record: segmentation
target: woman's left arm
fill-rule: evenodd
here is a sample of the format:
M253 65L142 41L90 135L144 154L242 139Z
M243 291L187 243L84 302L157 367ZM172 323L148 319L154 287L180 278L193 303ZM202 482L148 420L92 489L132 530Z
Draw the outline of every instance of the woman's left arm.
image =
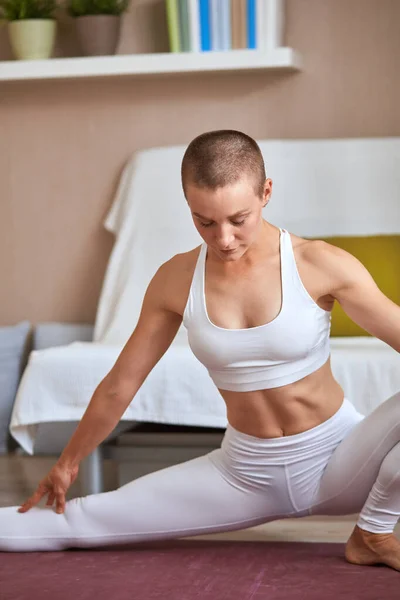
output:
M326 243L318 241L319 249L317 262L329 279L330 295L338 301L348 316L358 325L369 333L385 342L400 353L400 307L386 296L379 288L369 272L360 261L351 254L341 249Z

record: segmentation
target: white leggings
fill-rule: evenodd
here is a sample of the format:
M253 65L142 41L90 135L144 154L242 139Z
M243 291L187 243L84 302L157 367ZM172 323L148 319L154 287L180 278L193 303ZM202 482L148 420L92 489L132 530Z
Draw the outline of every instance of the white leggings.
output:
M263 439L240 433L229 425L220 448L202 457L138 478L114 491L69 500L63 514L56 514L54 507L34 508L23 514L17 512L18 507L0 508L0 551L52 551L70 548L87 548L190 536L245 528L277 519L310 515L338 515L359 513L358 524L362 529L377 533L392 533L400 515L400 392L380 405L367 417L362 416L346 398L335 415L320 425L299 434L279 438Z

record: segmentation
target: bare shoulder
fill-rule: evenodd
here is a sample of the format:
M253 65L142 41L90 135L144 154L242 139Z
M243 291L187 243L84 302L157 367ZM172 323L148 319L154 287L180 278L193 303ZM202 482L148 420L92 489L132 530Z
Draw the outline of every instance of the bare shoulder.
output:
M326 261L334 261L345 256L352 256L352 255L338 247L323 240L319 239L310 239L304 238L291 234L291 238L294 251L298 255L300 259L317 265L322 264Z
M180 283L180 281L186 277L191 277L193 274L200 250L201 246L199 246L189 251L175 255L170 259L162 264L159 270L160 274L162 273L164 277L175 284Z
M323 240L317 239L307 239L291 234L294 251L298 260L312 269L328 284L331 290L334 290L361 279L371 279L371 276L362 263L352 254L338 247Z
M159 297L165 307L173 312L183 315L190 289L190 287L201 246L199 246L189 251L175 255L159 267L153 279L154 292L159 295Z
M338 247L323 240L317 239L308 239L292 236L292 241L294 237L293 246L298 248L299 254L302 260L321 268L326 269L345 269L359 262L352 254Z

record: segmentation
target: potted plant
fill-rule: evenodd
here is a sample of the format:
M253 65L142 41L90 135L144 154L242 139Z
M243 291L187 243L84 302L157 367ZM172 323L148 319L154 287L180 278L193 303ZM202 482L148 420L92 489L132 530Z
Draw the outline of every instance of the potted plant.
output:
M10 43L14 56L18 59L26 60L39 59L46 59L50 57L52 53L54 45L56 30L56 22L54 14L57 7L57 0L0 0L0 19L8 22L8 30Z
M120 35L121 20L121 16L127 9L129 4L129 0L67 0L67 13L74 18L76 23L78 36L80 40L83 53L89 56L95 56L115 54Z

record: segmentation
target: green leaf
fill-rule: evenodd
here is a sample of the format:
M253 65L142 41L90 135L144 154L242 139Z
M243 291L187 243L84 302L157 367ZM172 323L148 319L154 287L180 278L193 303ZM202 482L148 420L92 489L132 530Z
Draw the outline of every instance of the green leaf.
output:
M55 19L54 13L58 5L56 0L0 0L0 20L11 21L29 19Z
M91 15L113 15L117 16L126 11L129 5L129 0L67 0L66 7L67 7L67 11L71 16L75 17Z

